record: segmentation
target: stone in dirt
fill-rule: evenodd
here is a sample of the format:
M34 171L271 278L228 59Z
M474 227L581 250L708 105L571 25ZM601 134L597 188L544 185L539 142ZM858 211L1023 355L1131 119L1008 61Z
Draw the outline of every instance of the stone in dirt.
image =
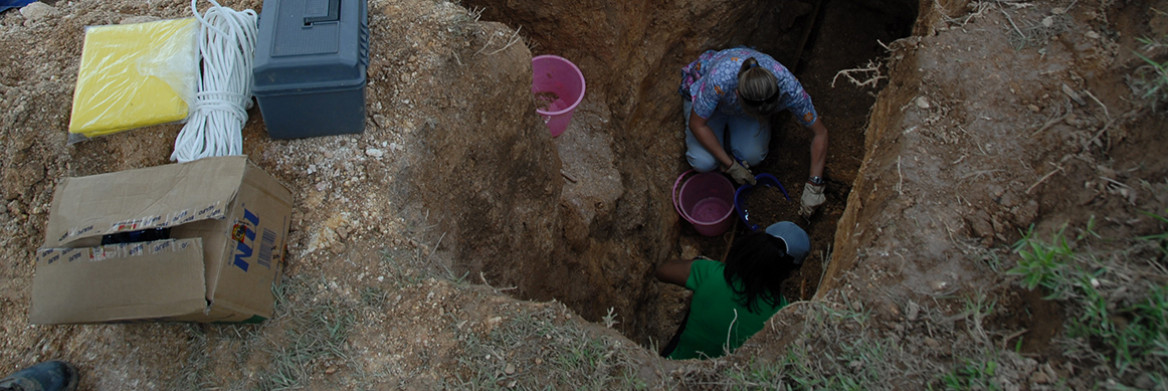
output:
M31 22L35 22L57 14L56 8L47 4L40 2L34 2L20 9L20 14L27 20Z

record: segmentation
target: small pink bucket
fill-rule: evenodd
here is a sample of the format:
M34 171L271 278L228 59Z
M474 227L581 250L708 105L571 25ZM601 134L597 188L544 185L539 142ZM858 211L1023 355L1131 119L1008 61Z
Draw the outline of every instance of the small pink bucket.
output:
M532 59L533 78L532 83L532 93L539 98L545 94L550 101L545 108L537 108L537 113L542 116L552 136L556 137L562 133L570 123L574 110L583 99L586 89L585 80L580 70L576 65L564 58L553 55L540 55Z
M732 216L734 209L733 205L735 190L729 179L717 172L698 173L686 179L694 170L689 170L679 176L675 183L672 193L675 209L683 218L694 226L698 233L707 236L716 236L720 235L730 228L733 222Z

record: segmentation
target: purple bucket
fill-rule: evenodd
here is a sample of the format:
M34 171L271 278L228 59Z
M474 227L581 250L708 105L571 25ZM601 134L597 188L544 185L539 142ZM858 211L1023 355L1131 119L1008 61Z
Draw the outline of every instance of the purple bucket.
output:
M699 233L705 236L717 236L729 229L733 223L732 215L734 210L735 188L728 178L716 172L698 173L687 178L694 170L689 170L679 176L673 188L673 200L675 208L684 219L692 224Z
M585 80L580 70L576 65L564 58L553 55L540 55L532 59L533 78L532 83L532 93L539 98L545 95L549 97L546 108L537 108L537 113L542 116L552 136L556 137L564 131L570 122L575 108L579 105L583 98L586 90Z

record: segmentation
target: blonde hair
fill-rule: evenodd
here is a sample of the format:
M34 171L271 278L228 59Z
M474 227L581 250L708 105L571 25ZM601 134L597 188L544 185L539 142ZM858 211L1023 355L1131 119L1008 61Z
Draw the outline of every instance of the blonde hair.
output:
M779 100L780 93L777 83L777 78L769 71L759 66L758 61L752 57L744 61L738 73L738 91L740 104L744 111L753 116L762 118L778 112Z

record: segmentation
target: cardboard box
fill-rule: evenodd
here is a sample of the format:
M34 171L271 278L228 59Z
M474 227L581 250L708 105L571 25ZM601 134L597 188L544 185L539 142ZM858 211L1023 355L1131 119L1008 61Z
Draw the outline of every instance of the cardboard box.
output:
M271 288L282 267L286 237L290 223L292 196L287 188L247 160L246 156L205 158L197 161L64 180L55 190L44 245L38 250L29 321L36 324L81 323L147 319L202 322L230 322L261 321L272 316L274 299ZM108 241L158 233L156 229L169 229L169 238L163 239L102 245L103 236Z

